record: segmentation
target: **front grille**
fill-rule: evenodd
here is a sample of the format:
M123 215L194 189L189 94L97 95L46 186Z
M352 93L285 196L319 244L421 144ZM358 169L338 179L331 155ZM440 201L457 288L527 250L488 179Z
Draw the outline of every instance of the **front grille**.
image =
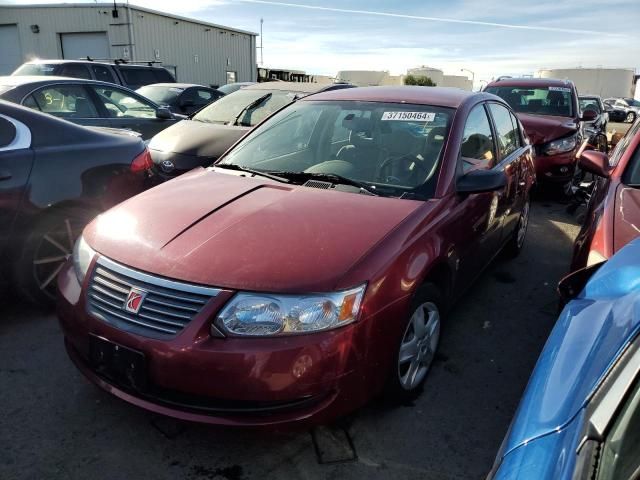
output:
M175 336L196 316L208 301L220 293L218 289L169 280L151 275L123 266L104 257L99 257L91 277L87 293L87 301L89 313L121 330L153 338L164 338ZM146 293L138 312L134 313L125 310L125 304L131 288L140 289Z

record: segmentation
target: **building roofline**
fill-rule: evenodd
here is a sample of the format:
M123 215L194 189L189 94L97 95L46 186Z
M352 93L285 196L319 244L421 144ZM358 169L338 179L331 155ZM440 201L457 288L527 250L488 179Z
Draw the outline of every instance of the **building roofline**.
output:
M135 5L134 4L116 3L116 7L123 8L129 7L133 10L144 12L196 24L248 35L254 36L258 36L258 33L246 30L239 29L222 25L173 14ZM106 8L113 9L114 3L70 3L48 4L43 4L33 3L35 4L5 5L0 5L0 8L90 8Z

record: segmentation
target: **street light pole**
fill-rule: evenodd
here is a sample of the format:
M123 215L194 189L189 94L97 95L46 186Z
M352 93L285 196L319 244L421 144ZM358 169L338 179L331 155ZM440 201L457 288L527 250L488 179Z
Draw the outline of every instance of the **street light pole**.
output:
M469 69L461 68L460 70L461 72L465 72L465 71L470 73L472 77L472 89L473 91L473 87L475 79L475 73Z
M260 21L260 54L261 52L260 61L260 65L263 66L263 18L261 18Z

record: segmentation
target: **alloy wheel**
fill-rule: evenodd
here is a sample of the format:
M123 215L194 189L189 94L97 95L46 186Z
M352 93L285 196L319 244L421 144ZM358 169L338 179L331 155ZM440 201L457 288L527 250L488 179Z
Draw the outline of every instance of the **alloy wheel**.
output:
M634 118L635 118L635 114L632 112L628 112L627 116L626 117L625 122L629 123L633 122Z
M32 269L33 277L40 291L48 297L55 298L55 280L62 269L65 263L72 255L75 242L81 231L84 225L76 219L65 217L58 220L53 227L44 232L35 249L32 260Z
M401 387L409 392L419 386L424 379L433 361L439 340L441 319L437 306L431 302L426 302L416 308L405 331L400 347L398 362L398 374Z

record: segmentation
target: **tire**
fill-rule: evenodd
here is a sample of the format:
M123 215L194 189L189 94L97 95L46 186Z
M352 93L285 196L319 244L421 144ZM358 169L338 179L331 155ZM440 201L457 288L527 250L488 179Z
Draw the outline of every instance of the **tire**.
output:
M85 225L98 213L88 210L74 208L61 210L46 214L36 222L34 226L27 235L18 251L13 273L14 284L19 295L32 303L45 307L53 305L56 294L56 277L66 262L72 255L74 245Z
M403 404L414 399L422 392L423 386L435 356L439 342L444 304L441 292L433 283L426 283L417 290L411 303L408 316L404 323L403 333L396 347L384 393L384 397L390 404ZM422 333L416 330L417 325L423 325Z
M505 247L504 252L510 258L515 258L520 255L524 246L530 218L530 213L531 205L530 196L528 196L525 201L524 205L515 230L511 238Z
M636 113L631 111L627 113L624 122L627 123L633 123L636 117Z

